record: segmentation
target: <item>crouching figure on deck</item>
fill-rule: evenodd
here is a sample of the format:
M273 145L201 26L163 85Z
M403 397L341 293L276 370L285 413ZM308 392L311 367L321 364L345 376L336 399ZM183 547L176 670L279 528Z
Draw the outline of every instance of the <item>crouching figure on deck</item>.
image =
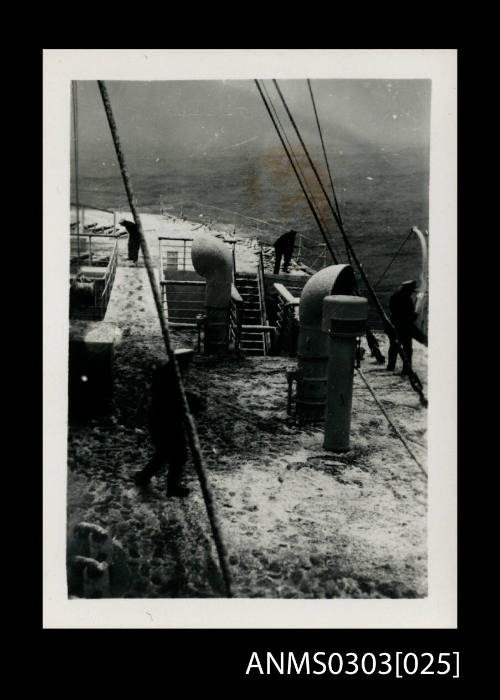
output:
M146 486L152 478L168 463L167 488L167 497L173 497L177 496L181 497L189 495L189 489L179 485L188 456L187 438L184 421L184 411L173 368L171 363L168 361L154 371L152 382L152 395L149 416L149 425L151 438L155 448L154 456L145 467L134 475L134 482L140 486ZM193 349L180 349L175 351L177 362L181 373L184 378L188 367L194 353ZM185 392L191 411L196 412L205 406L202 398L190 392Z
M139 253L141 242L141 237L137 225L133 222L123 219L118 222L127 230L117 235L120 237L128 232L128 260L136 264L138 260Z
M283 272L287 273L293 254L297 232L293 230L291 230L284 234L277 239L274 245L275 253L275 257L274 274L279 274L282 258L284 259L283 266Z

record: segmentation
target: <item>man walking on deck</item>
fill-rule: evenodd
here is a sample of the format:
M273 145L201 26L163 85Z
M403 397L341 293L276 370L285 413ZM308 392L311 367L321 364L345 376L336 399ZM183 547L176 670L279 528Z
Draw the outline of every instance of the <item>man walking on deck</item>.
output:
M279 274L282 258L284 259L283 268L283 272L287 273L293 253L297 231L291 230L284 234L277 239L274 245L275 251L275 259L274 274Z
M135 223L123 219L119 221L120 225L124 226L128 234L128 260L135 264L137 264L141 241L138 229ZM119 236L125 235L125 232L121 232Z
M167 497L183 497L189 495L189 489L180 485L181 479L188 455L183 406L172 364L168 361L154 371L152 383L152 397L149 414L149 426L151 438L155 448L154 455L146 466L134 475L134 481L139 486L146 486L152 478L168 463L167 486ZM180 372L184 376L194 353L193 349L177 349L175 353ZM203 407L203 400L198 396L186 391L187 398L191 409L195 412Z
M391 315L391 320L397 332L403 350L407 358L407 362L403 362L402 376L408 374L411 369L412 355L412 339L414 332L414 322L417 316L412 296L416 289L416 283L413 279L403 283L398 291L393 294L390 299L389 304ZM394 371L398 353L398 346L394 337L389 333L390 346L389 348L387 370Z

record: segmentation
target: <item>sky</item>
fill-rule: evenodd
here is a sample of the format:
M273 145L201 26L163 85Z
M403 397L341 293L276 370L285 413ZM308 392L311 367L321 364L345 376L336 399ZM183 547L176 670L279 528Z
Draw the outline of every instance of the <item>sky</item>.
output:
M251 155L279 146L277 135L253 81L220 80L216 81L108 81L107 86L123 146L132 157L154 162L158 159ZM327 149L369 148L390 150L407 148L428 149L429 137L431 81L425 80L312 80L312 87ZM110 135L96 81L77 81L79 150L82 166L116 167ZM313 151L321 146L306 80L280 80L279 85L306 143ZM271 80L266 80L265 84L291 137L293 132Z

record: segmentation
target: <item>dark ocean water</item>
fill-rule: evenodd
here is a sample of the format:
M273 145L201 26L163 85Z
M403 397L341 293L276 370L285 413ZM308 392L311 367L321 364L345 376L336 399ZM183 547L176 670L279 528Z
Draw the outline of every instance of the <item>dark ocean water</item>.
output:
M162 159L141 155L130 159L129 169L139 209L143 212L160 212L162 206L174 214L182 213L192 220L212 219L214 224L235 226L237 232L253 233L266 243L272 243L281 231L292 227L306 236L301 259L319 269L324 265L324 259L318 259L322 237L284 153L277 150L259 155L240 153L237 158L232 156ZM391 150L346 147L330 161L345 227L368 276L386 305L389 295L403 280L419 277L421 261L420 247L415 235L409 239L379 285L378 280L412 225L428 230L428 198L429 172L427 151L421 149ZM79 178L79 201L89 206L127 209L126 198L116 163L98 163L94 162L83 163ZM318 186L311 188L321 212L324 225L330 234L335 253L342 262L347 261L342 240ZM315 182L311 170L301 163L309 183ZM326 170L319 167L326 189L330 193ZM251 217L268 221L268 226L243 217ZM318 154L314 154L315 163L321 162Z

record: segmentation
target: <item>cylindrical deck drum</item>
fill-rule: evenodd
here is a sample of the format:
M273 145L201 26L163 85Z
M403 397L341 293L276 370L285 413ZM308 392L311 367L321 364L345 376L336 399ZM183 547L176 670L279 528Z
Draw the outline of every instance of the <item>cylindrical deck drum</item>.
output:
M328 351L328 337L320 328L308 327L300 327L298 342L298 356L299 364L297 374L297 392L296 401L298 417L304 421L321 420L324 416L326 398Z
M303 288L300 299L299 312L300 322L297 347L298 362L296 407L298 420L305 422L324 419L326 404L327 387L328 335L322 328L323 299L330 294L352 294L354 286L354 275L351 265L330 265L312 276Z
M356 351L356 338L365 332L368 309L367 299L360 297L338 295L326 297L323 304L323 329L329 332L329 349L327 395L325 426L324 448L333 451L348 451L349 445L352 401L353 379Z

